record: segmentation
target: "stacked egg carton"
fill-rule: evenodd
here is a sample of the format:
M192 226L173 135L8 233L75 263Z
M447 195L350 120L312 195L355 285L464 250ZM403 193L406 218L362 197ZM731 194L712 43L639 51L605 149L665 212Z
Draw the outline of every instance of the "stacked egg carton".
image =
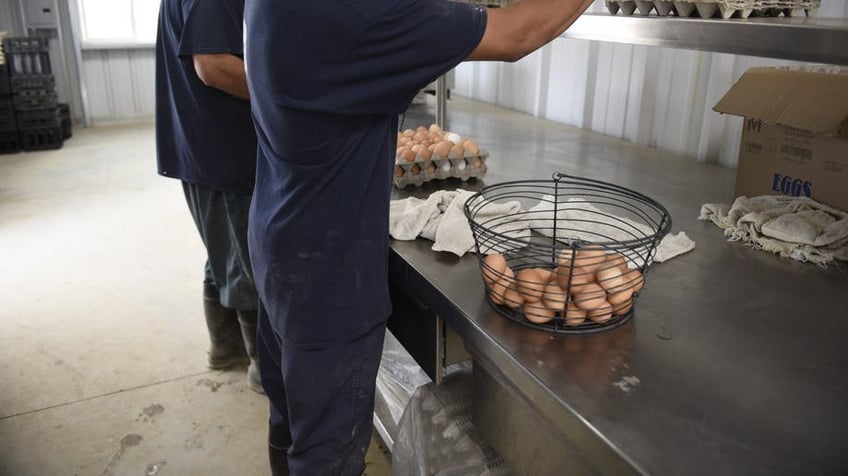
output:
M782 14L786 16L813 16L815 12L820 6L821 0L706 0L692 1L640 0L606 0L605 5L610 14L615 15L620 11L625 15L632 15L637 11L642 15L648 16L654 9L659 17L671 14L682 17L697 16L704 18L712 18L718 14L724 19L728 19L734 16L745 18L752 16L778 16Z
M489 155L487 151L481 150L474 139L465 138L454 132L444 131L433 123L429 128L421 126L416 129L408 129L398 133L394 184L400 189L408 185L422 186L422 184L433 180L455 178L465 181L471 178L479 178L484 176L487 170L485 162Z

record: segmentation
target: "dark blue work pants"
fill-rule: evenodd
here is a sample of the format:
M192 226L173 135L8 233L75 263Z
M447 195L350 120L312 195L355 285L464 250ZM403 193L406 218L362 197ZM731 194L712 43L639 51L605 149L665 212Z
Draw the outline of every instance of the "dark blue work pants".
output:
M286 345L273 328L261 304L258 319L259 360L263 386L270 401L270 426L280 432L290 431L292 443L288 450L288 465L291 476L360 476L364 469L366 452L370 443L372 429L376 378L381 358L385 327L385 322L352 341L320 349L303 349Z

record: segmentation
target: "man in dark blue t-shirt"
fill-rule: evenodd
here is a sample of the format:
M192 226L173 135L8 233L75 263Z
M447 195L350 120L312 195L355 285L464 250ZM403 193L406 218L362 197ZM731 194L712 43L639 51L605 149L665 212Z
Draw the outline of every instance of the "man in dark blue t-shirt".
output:
M271 401L269 449L273 474L322 475L360 475L364 467L364 456L370 440L376 376L380 360L385 323L391 309L388 290L388 220L398 117L421 88L465 59L515 61L560 35L592 0L527 0L499 10L443 0L247 0L244 7L247 30L246 59L258 145L257 179L250 220L249 242L260 299L260 363L263 385Z
M248 383L252 389L262 393L256 355L256 326L258 299L252 275L247 246L247 220L255 178L256 137L251 116L243 58L243 0L162 0L160 7L159 27L156 45L156 133L158 170L161 175L181 179L188 205L207 251L203 294L205 316L211 343L208 359L209 366L216 369L249 362Z

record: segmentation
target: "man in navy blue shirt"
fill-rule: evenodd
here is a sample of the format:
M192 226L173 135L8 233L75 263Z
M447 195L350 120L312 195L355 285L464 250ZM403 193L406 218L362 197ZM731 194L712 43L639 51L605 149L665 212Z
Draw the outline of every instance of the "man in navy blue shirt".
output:
M247 30L246 61L258 142L257 179L248 238L260 300L260 363L263 385L271 401L269 448L273 475L361 475L371 434L375 384L387 318L391 310L388 289L388 220L398 117L421 88L465 59L515 61L562 34L592 0L525 0L501 10L443 0L247 0L244 7Z
M207 364L214 370L248 362L248 383L252 389L262 393L256 355L256 327L258 298L253 280L247 245L247 220L255 179L256 137L251 115L243 57L243 0L162 0L156 46L156 129L158 170L161 175L181 179L188 206L207 251L203 289L205 316L211 343Z

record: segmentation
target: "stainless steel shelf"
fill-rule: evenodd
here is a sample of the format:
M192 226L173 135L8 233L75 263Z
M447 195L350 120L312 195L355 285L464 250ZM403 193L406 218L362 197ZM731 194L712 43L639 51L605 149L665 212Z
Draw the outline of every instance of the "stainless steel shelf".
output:
M560 37L567 38L698 50L839 65L848 65L848 18L780 17L721 20L715 19L644 16L631 16L596 14L584 14Z

